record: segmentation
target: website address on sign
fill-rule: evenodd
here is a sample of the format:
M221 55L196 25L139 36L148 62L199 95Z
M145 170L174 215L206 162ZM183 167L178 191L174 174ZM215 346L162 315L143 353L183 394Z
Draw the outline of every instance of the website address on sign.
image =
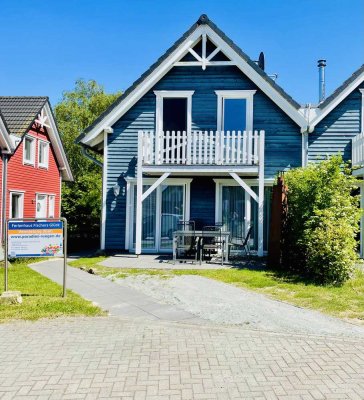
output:
M41 238L42 239L57 238L61 238L61 235L57 234L51 234L47 235L11 235L11 239L37 239Z

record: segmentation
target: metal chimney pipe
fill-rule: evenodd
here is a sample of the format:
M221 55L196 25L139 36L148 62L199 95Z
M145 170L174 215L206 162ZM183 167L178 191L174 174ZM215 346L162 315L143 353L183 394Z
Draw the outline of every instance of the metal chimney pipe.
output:
M319 61L318 59L319 78L319 103L323 102L325 99L325 74L326 60L324 59L320 59Z

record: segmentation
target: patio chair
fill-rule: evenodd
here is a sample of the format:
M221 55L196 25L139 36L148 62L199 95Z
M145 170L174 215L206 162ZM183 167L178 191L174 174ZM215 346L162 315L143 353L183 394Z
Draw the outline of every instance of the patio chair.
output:
M229 258L230 256L231 247L238 247L242 248L243 251L245 251L246 256L250 257L250 249L249 242L252 234L253 228L253 226L250 226L250 227L245 237L246 238L240 237L233 237L229 243Z
M198 240L195 234L195 221L180 221L177 225L177 230L180 231L189 232L191 233L185 236L184 235L176 236L175 241L174 262L179 261L197 261L198 259L199 248L198 247Z
M221 256L221 265L224 265L224 260L225 256L224 252L225 246L225 241L222 236L222 224L217 223L217 224L210 226L204 226L202 230L202 234L200 248L200 263L208 257L211 261L212 256Z

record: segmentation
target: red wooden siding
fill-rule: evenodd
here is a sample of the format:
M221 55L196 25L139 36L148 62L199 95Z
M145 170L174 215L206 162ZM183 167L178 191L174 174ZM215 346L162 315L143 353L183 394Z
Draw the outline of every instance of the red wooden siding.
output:
M55 195L55 206L54 215L56 218L60 216L60 173L56 159L48 136L46 130L33 127L27 134L36 138L35 151L35 165L23 165L23 158L24 140L19 144L15 152L10 158L8 164L7 187L7 203L6 207L7 213L7 217L9 217L10 198L10 192L15 191L24 192L24 205L23 218L33 218L36 214L36 193L50 195ZM38 166L38 139L48 140L49 144L48 167L47 169ZM47 200L47 214L48 212L48 198Z

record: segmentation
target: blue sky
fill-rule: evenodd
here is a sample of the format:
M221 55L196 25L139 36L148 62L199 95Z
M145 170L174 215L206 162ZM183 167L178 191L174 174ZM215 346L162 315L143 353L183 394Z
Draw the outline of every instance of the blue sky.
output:
M156 0L152 1L142 0L63 0L46 2L35 0L0 0L0 95L48 95L53 105L60 100L62 92L73 88L75 79L94 79L105 86L108 92L126 89L137 78L205 12L220 28L254 60L262 50L266 56L266 72L279 74L278 83L299 103L316 102L318 89L317 59L327 58L327 95L331 92L364 63L364 0L202 0Z

